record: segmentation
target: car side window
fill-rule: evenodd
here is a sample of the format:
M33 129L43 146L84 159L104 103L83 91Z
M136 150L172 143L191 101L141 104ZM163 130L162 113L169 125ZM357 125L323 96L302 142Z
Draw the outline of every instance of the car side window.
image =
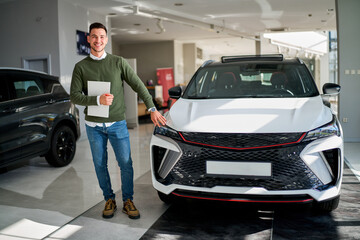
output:
M0 89L0 102L6 101L9 100L7 91L7 87L2 86Z
M0 91L0 102L3 102L9 100L9 96L7 84L7 79L5 74L0 74L0 80L1 84Z
M12 86L11 86L14 90L14 99L18 99L37 95L45 93L44 92L44 88L42 83L41 80L34 76L31 76L21 75L19 76L18 76L14 79L12 79Z

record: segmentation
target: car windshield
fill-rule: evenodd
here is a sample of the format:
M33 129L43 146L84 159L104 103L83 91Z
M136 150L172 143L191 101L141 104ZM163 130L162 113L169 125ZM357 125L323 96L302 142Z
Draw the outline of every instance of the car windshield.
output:
M190 82L183 96L184 98L193 99L237 98L259 98L304 97L310 97L320 95L312 77L305 65L298 64L260 63L239 63L225 66L223 65L207 66L200 69L194 76Z

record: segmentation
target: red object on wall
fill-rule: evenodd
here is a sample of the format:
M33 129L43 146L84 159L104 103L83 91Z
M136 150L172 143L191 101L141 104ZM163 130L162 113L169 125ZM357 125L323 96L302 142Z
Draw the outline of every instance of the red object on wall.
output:
M158 85L162 85L163 91L163 107L167 107L168 102L169 98L168 90L172 87L174 87L174 79L173 68L158 68L157 71L157 83Z

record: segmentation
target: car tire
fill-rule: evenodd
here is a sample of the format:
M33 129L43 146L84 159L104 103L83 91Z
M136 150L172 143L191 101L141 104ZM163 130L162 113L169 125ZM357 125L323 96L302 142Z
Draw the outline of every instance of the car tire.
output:
M48 152L45 156L46 160L51 166L58 167L62 167L67 165L73 160L76 150L76 140L74 132L70 127L64 125L55 129L51 141L51 146Z
M314 207L315 212L320 213L329 213L337 208L339 204L340 196L337 196L337 197L330 200L318 202L314 204L316 205Z
M161 200L162 201L167 204L170 204L174 202L174 196L170 194L168 195L167 195L163 193L158 191L158 195Z

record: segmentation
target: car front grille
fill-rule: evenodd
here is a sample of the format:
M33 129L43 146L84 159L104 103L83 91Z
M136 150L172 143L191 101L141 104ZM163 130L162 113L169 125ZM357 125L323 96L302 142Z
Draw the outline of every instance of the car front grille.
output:
M276 133L278 134L270 133L252 134L230 133L204 133L184 132L180 132L186 142L198 144L203 145L208 145L217 147L221 147L241 149L257 148L270 147L284 145L292 144L300 141L304 135L303 133Z
M307 166L300 157L301 152L307 144L300 143L277 147L243 150L222 149L218 148L204 146L200 146L177 141L183 153L183 155L173 168L165 179L158 178L159 181L166 185L171 184L177 184L196 187L205 187L210 188L216 186L256 187L260 187L269 190L293 190L310 189L320 187L324 185L317 177ZM238 176L222 176L224 175L215 176L206 174L206 160L245 162L268 162L272 164L272 177L262 178Z

